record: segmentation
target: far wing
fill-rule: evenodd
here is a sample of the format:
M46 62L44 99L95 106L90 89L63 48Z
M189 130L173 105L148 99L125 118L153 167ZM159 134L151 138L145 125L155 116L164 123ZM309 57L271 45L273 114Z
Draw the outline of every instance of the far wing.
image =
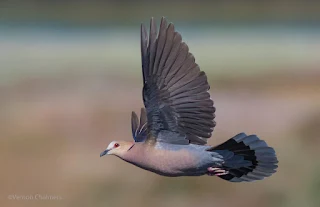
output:
M147 136L147 121L146 112L144 108L141 108L140 120L140 122L138 117L134 111L132 112L131 121L132 131L132 135L136 143L137 142L142 142L146 140Z
M143 91L143 98L145 107L147 111L148 127L150 134L148 138L157 141L171 142L170 137L160 138L164 134L168 133L172 135L175 134L173 139L175 144L185 144L186 139L195 144L206 144L208 138L210 138L215 125L214 118L215 108L208 92L209 86L206 75L195 62L194 56L190 53L187 45L183 42L180 34L175 31L173 23L168 25L166 20L162 17L159 33L158 35L154 20L151 18L149 38L143 24L141 27L141 41L142 67L144 84Z

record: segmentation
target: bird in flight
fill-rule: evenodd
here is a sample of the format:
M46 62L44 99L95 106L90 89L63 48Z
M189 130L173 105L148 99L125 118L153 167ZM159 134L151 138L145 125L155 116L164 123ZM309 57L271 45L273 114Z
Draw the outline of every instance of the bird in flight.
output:
M215 108L209 94L209 86L206 75L195 62L195 58L189 51L187 44L183 42L180 34L176 32L173 23L168 24L165 18L161 19L159 32L153 17L150 22L150 30L148 36L145 26L141 24L141 49L143 84L143 99L145 108L141 108L140 120L135 112L132 112L131 120L133 141L112 141L99 156L114 155L131 164L163 176L175 177L180 176L200 176L204 175L215 176L231 182L256 181L272 175L276 170L278 161L274 149L268 146L265 141L261 140L255 135L238 134L225 142L217 146L207 146L207 140L211 137L215 124Z

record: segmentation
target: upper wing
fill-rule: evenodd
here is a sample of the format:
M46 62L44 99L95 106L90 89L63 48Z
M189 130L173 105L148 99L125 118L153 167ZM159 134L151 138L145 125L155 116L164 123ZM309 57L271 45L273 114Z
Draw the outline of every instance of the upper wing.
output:
M141 108L140 121L139 120L139 119L135 112L132 112L131 121L132 131L132 135L136 143L137 142L142 142L146 140L147 136L147 121L146 112L144 108Z
M210 87L205 74L195 62L193 55L189 51L188 46L183 42L180 34L176 32L172 23L167 26L167 21L162 17L158 38L155 22L152 17L150 24L150 33L148 38L146 29L143 24L141 27L141 41L142 67L144 84L143 91L143 99L147 112L149 139L155 139L158 141L170 142L171 137L159 138L165 132L175 133L174 143L185 144L186 139L195 144L206 144L208 138L210 138L215 125L214 118L215 108L208 92ZM178 136L181 141L177 143Z

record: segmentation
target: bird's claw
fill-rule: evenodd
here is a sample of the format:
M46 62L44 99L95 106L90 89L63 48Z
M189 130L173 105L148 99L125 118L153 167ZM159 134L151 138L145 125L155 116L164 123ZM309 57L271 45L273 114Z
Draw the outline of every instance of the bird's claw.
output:
M223 169L219 168L216 168L210 167L206 170L208 170L207 174L210 176L220 176L228 174L229 172Z

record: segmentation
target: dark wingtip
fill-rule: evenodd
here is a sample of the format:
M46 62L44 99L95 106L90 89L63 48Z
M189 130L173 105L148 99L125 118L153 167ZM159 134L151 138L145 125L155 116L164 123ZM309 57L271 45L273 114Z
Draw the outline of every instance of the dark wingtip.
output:
M151 17L150 20L150 28L152 24L156 24L155 23L154 17Z
M141 108L140 112L141 110L141 114L146 114L146 109L145 108Z
M162 29L166 30L167 28L167 21L165 17L162 17L161 20L160 27L160 31Z
M169 28L172 29L174 32L175 29L174 24L172 22L168 24L168 30Z
M138 127L139 123L139 120L137 114L133 111L132 110L131 116L131 120L132 136L135 137L136 135L136 131Z
M145 26L144 23L141 23L141 32L145 30Z
M151 17L150 22L150 29L151 27L154 28L156 30L157 30L157 26L156 21L154 17Z
M145 49L146 51L148 37L147 34L147 30L144 24L142 22L141 25L141 29L140 27L141 37L141 48L142 56L145 55L144 52Z

